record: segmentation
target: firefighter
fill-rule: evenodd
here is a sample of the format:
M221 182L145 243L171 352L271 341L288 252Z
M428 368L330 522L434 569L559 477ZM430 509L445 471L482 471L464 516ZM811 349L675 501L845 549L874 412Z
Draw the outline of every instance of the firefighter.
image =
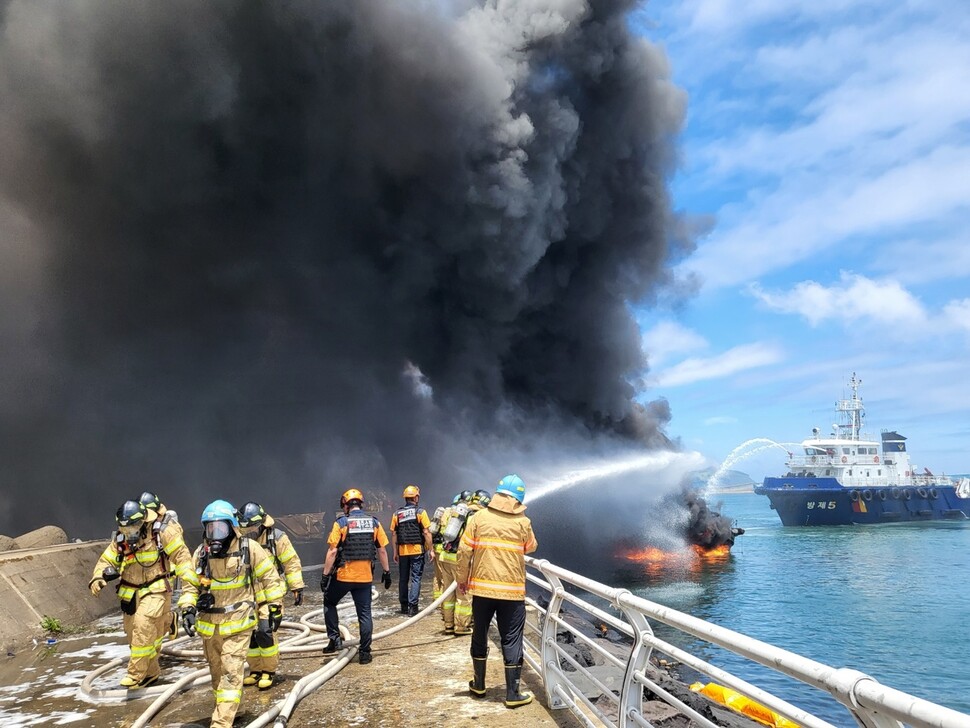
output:
M371 646L373 625L371 613L371 585L373 581L373 562L375 554L383 569L381 580L386 590L390 588L391 577L386 549L388 538L379 521L363 511L363 496L360 490L352 487L343 494L340 501L344 514L336 519L328 538L328 549L322 571L321 590L324 594L325 622L330 643L323 649L323 654L333 654L343 646L338 627L337 603L349 593L353 597L360 631L358 657L360 664L369 664L372 660Z
M288 536L279 529L274 527L274 520L259 503L250 501L243 505L238 514L239 526L244 536L253 540L265 549L272 559L279 574L285 581L286 588L293 593L294 606L301 606L303 599L304 584L302 576L302 564ZM266 690L272 687L279 662L279 651L277 635L274 631L272 645L266 648L261 647L252 639L247 655L250 671L242 683L248 686L257 685L260 690Z
M473 493L469 490L464 490L455 496L451 506L442 519L441 531L442 545L437 563L440 567L442 592L455 581L457 562L458 537L464 524L464 519L467 514L468 503ZM441 605L443 618L445 625L445 634L455 634L455 618L456 594L452 593Z
M454 612L454 635L463 636L472 634L472 608L470 595L456 592ZM468 505L468 512L455 543L460 544L461 536L467 528L467 524L475 514L488 506L492 495L487 490L478 489L471 495Z
M488 647L488 630L492 617L496 617L504 660L506 684L505 707L514 708L533 702L533 695L519 692L523 655L523 642L525 619L525 555L536 550L537 544L529 518L524 515L525 484L517 474L509 474L501 480L489 505L469 521L462 537L458 553L457 580L459 592L471 594L474 629L470 650L473 664L473 680L468 683L472 697L480 698L486 694L485 681Z
M434 555L430 530L430 520L426 511L418 506L420 491L416 485L410 484L405 487L403 494L405 505L397 510L392 516L390 524L390 537L394 561L399 565L399 600L402 614L412 616L417 614L420 589L426 558L433 561Z
M173 510L167 508L160 500L157 494L145 490L140 496L139 501L147 509L156 513L159 518L166 522L167 526L178 530L179 534L183 534L183 530L179 522L177 513Z
M176 632L171 603L174 577L181 577L186 584L196 579L191 567L191 556L184 543L181 532L138 501L126 500L116 512L118 529L95 565L88 589L96 597L110 579L121 578L117 590L123 615L123 623L130 649L130 657L126 674L120 681L121 686L127 688L142 688L152 684L158 680L160 673L158 654L165 635Z
M433 562L433 599L436 600L441 596L446 586L442 582L443 577L441 569L441 561L440 557L442 549L442 539L441 532L442 522L448 518L448 507L443 506L439 506L436 510L431 520L429 528L432 538L433 549L435 556ZM439 606L439 613L444 620L444 614L443 607Z
M282 619L282 600L286 592L285 584L279 576L272 558L258 543L241 535L235 509L225 500L215 500L203 510L201 521L204 529L203 542L193 555L193 564L198 584L186 584L179 602L184 629L190 635L199 634L202 638L204 654L209 666L215 704L210 728L230 728L241 701L246 655L252 638L264 649L273 645L273 634Z

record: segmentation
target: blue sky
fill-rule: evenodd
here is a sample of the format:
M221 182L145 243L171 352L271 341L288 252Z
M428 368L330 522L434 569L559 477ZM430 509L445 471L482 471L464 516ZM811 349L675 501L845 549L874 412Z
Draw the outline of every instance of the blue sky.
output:
M853 370L861 377L870 435L892 428L907 436L914 461L936 472L970 472L970 41L970 3L950 1L653 0L634 19L645 35L666 49L674 82L688 94L688 117L681 143L682 165L673 183L674 207L696 216L712 215L714 225L676 272L700 281L699 293L681 307L644 310L638 314L650 363L646 398L667 397L674 415L667 432L717 463L746 439L766 437L779 441L802 441L816 425L826 431L834 419L833 406ZM736 465L756 477L783 471L784 451L771 448Z

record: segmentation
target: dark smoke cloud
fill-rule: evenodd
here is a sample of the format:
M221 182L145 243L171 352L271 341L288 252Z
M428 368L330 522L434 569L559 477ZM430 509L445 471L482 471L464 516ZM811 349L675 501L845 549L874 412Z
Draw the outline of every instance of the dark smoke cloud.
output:
M684 103L657 48L628 32L629 2L406 3L372 0L144 3L0 1L0 297L0 479L0 532L14 533L53 521L84 537L107 530L118 502L151 488L190 519L212 498L260 499L275 512L331 508L340 491L352 484L396 490L406 481L422 483L435 497L491 482L509 470L528 471L527 453L533 439L576 444L606 437L654 446L665 444L666 403L637 404L645 362L630 307L676 288L664 264L691 246L670 206L664 181L672 170Z

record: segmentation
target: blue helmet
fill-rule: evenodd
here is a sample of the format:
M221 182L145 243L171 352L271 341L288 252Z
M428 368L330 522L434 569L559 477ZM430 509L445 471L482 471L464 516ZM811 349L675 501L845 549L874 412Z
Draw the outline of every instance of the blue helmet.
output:
M525 494L525 482L516 474L511 474L502 478L496 490L496 494L503 493L512 497L521 503L524 502Z
M216 500L206 506L202 513L201 522L204 523L215 521L228 521L235 527L239 526L235 508L231 504L224 500Z

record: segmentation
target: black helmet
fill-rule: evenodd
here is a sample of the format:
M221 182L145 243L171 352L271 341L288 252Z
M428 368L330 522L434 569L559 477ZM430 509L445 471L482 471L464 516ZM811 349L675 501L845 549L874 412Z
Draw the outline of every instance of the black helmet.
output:
M484 489L477 489L472 496L472 503L479 503L483 508L488 506L491 500L491 493Z
M146 491L142 493L139 499L140 503L145 506L145 508L157 511L161 506L161 502L156 493Z
M141 502L133 500L126 500L119 508L116 513L116 519L119 526L140 526L147 521L147 509Z
M238 512L238 523L241 528L256 526L264 522L267 516L266 512L260 504L251 501L244 504Z

